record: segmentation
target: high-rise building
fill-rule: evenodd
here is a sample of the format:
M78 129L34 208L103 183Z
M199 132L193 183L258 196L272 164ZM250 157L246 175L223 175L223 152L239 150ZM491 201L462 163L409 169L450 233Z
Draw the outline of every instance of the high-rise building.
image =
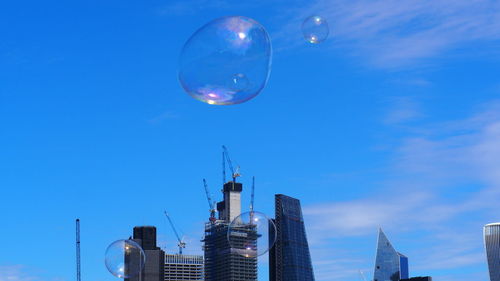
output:
M257 281L257 257L245 257L237 253L239 245L230 245L228 239L228 227L231 221L239 215L241 211L241 200L242 184L238 183L233 180L224 184L223 189L224 200L216 205L219 215L219 219L208 222L205 226L204 247L205 281ZM255 231L250 224L248 227L242 227L240 233L242 241L241 246L243 248L243 241L248 242L248 237L257 237ZM236 237L235 241L239 240Z
M382 229L379 229L379 234L378 238L376 259L375 266L374 277L374 281L399 281L402 279L409 279L408 258L402 254L396 251L386 236Z
M270 281L314 281L314 274L309 249L301 207L299 200L282 194L277 194L275 197L275 217L274 222L276 226L276 242L274 247L270 251L269 260L269 269ZM270 236L275 235L270 232Z
M432 277L426 276L428 277L414 277L407 279L402 279L399 281L432 281Z
M484 241L488 264L489 269L490 281L500 281L500 223L492 223L484 226Z
M164 281L164 273L165 255L164 251L157 247L156 232L156 227L152 226L142 226L138 227L134 227L133 232L133 241L137 242L143 249L145 253L146 261L143 269L140 274L129 278L124 279L127 281ZM137 262L135 261L128 261L131 262Z
M195 255L165 254L164 279L166 281L188 281L203 280L204 276L203 275L203 256Z

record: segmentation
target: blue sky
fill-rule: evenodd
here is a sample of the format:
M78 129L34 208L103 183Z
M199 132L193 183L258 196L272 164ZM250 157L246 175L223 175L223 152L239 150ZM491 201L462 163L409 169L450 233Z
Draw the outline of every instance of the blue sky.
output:
M74 218L82 218L83 280L104 281L116 280L104 269L104 250L112 241L128 237L134 225L156 224L161 246L172 252L176 250L175 239L162 213L168 211L188 239L187 253L201 253L202 224L209 216L201 179L206 178L214 195L220 199L220 145L226 144L242 169L242 181L248 187L252 176L257 176L256 209L272 215L274 193L282 193L299 198L303 205L317 281L360 281L359 269L372 277L377 229L382 226L396 248L410 258L410 275L431 275L438 281L488 281L482 242L482 225L500 220L497 207L500 203L500 48L500 2L483 0L433 1L406 0L218 1L203 0L122 2L124 1L12 1L3 3L0 13L0 209L0 281L53 281L74 280ZM209 106L187 96L177 82L177 59L183 44L196 29L211 20L224 15L241 15L254 18L267 28L275 50L269 84L258 97L244 104L231 106ZM327 18L331 28L329 40L314 46L303 40L300 30L301 21L314 14ZM248 206L248 188L244 196Z

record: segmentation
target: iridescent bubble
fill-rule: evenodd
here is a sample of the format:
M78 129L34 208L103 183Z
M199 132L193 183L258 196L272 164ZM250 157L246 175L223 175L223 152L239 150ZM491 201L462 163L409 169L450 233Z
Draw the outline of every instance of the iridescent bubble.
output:
M276 241L276 229L275 225L265 214L254 211L246 212L235 218L230 224L228 228L228 240L231 247L231 251L245 257L251 258L262 255L269 251L269 249L273 247Z
M131 240L117 240L108 246L105 253L105 263L106 267L110 273L117 277L122 278L129 278L135 276L140 273L144 266L146 257L145 258L145 253L141 246L135 242Z
M265 86L269 76L272 57L272 51L270 39L264 27L253 19L241 16L234 16L220 18L212 21L197 30L186 42L181 53L179 65L179 80L184 90L195 99L211 104L226 105L242 103L251 99L258 95Z
M316 44L322 42L328 38L329 32L329 27L327 21L323 18L319 16L311 16L304 20L302 26L302 30L304 38L310 43Z

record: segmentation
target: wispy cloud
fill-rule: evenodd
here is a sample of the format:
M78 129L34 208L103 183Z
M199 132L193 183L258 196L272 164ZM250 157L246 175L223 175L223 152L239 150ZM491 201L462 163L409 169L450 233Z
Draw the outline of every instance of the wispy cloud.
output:
M0 281L41 281L40 279L31 275L27 273L27 271L25 267L21 265L14 265L10 266L0 266Z
M390 124L398 124L407 122L412 121L421 117L423 117L422 111L419 105L415 100L408 97L396 97L391 100L391 107L387 115L384 120L385 123Z
M483 43L500 40L500 3L496 1L484 0L463 0L453 1L439 0L431 1L409 0L400 1L396 0L358 0L350 1L328 0L318 0L306 7L292 8L289 15L293 20L288 21L289 25L276 33L277 39L273 42L286 41L285 46L300 42L294 34L298 34L300 21L312 14L321 15L329 21L331 29L331 36L324 44L348 50L352 55L365 57L371 64L381 67L387 67L391 68L411 65L416 62L422 64L425 59L434 59L448 50L464 47L471 43L479 41Z
M413 237L411 245L407 247L413 264L412 268L424 272L431 272L441 276L435 280L452 280L457 281L470 280L464 277L450 276L446 269L453 270L469 268L472 273L478 265L485 264L482 242L482 225L493 220L500 220L496 210L500 202L500 109L500 102L491 102L477 113L466 119L428 125L409 131L410 137L405 137L394 151L393 164L386 169L387 174L384 186L375 192L376 196L349 201L325 203L306 207L304 211L319 280L345 280L345 278L319 278L328 275L336 260L324 253L339 253L333 256L339 259L352 258L351 262L343 263L343 273L356 280L356 270L373 262L352 251L346 251L341 242L354 239L364 239L375 235L375 229L380 226L399 237ZM485 271L473 273L481 277L473 280L487 280ZM374 246L365 250L374 252ZM333 245L327 249L324 245Z
M148 120L149 123L153 124L157 124L162 122L166 120L172 120L179 119L180 117L178 114L172 111L166 111Z

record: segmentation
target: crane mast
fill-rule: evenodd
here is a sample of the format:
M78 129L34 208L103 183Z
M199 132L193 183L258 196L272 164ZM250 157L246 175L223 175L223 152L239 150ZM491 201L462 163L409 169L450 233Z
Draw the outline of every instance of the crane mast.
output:
M225 163L227 162L228 165L231 172L231 174L233 182L235 182L237 177L240 177L241 175L239 171L239 166L236 167L236 169L234 169L232 162L229 155L228 149L223 145L222 147L223 151L222 155L222 159L223 179L223 184L227 183L226 182L226 174Z
M182 254L183 248L185 248L186 244L180 237L170 217L166 211L164 213L168 220L170 225L174 232L178 241L179 253L181 256Z
M76 219L76 269L77 281L81 281L81 268L80 249L80 220L78 219Z
M254 210L254 200L255 184L255 177L252 177L252 185L251 196L250 207L250 211L253 212Z
M207 183L205 179L203 179L204 186L208 202L209 205L210 217L209 219L211 223L214 223L216 221L215 214L215 203L212 199L210 195L210 194Z

